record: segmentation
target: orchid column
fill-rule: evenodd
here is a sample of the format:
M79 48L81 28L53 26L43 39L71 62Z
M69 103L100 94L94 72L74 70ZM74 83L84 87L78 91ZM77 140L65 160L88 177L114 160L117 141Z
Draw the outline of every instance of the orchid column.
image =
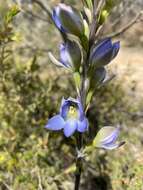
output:
M52 18L53 22L61 34L63 38L63 42L60 46L59 50L60 54L59 59L56 59L53 54L49 51L49 57L53 63L60 67L63 67L71 72L73 76L73 80L75 81L75 88L77 92L77 97L73 98L69 97L68 99L62 99L60 110L58 114L49 119L46 128L54 131L63 130L65 136L69 138L72 134L76 138L77 146L76 171L75 172L75 190L79 189L81 173L82 171L82 161L84 154L90 152L90 146L86 147L84 144L85 149L83 150L82 138L82 133L86 132L90 126L87 118L86 113L90 104L92 98L96 90L100 88L107 80L107 76L106 65L110 63L114 59L118 53L120 46L120 42L114 42L114 44L110 38L99 39L101 37L97 35L102 24L100 20L101 15L103 7L101 2L94 4L91 0L84 0L82 13L76 9L70 6L63 4L58 4L53 10L52 14ZM112 126L107 126L100 129L93 141L92 146L99 148L110 149L110 150L121 146L123 142L118 143L117 140L119 133L119 128L111 127Z

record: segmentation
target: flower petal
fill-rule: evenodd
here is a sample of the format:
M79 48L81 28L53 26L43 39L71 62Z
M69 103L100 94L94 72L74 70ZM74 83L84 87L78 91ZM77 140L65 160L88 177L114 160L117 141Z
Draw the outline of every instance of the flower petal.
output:
M96 68L99 67L109 64L112 59L114 59L118 53L120 47L120 43L118 42L116 42L112 44L112 42L110 38L108 38L104 40L94 47L90 56L90 61L91 65L95 66Z
M119 128L115 128L114 131L112 131L112 133L108 136L101 140L101 143L104 144L111 144L115 143L115 142L117 139L119 135ZM112 130L112 128L110 129ZM108 126L108 128L109 128L109 127Z
M70 120L67 120L64 126L64 135L67 137L71 136L75 131L76 130L78 125L77 124L77 120L73 119L68 119Z
M100 149L101 148L102 148L110 150L115 149L119 147L120 147L120 143L117 143L113 144L101 145Z
M114 59L118 53L120 48L120 42L118 41L119 42L115 42L113 45L112 59Z
M61 7L57 6L53 9L52 18L53 20L58 29L63 32L67 32L66 31L63 27L62 25L59 17L60 13L60 8Z
M60 109L60 115L65 119L66 119L69 108L70 104L70 102L63 98L62 101Z
M110 150L118 148L126 143L124 142L126 141L124 141L120 142L111 144L101 145L101 149L102 148Z
M72 62L68 51L67 50L66 46L68 45L66 44L62 44L64 43L60 44L60 61L67 67L71 68L72 66L71 62Z
M53 116L50 120L49 118L47 125L46 124L45 128L51 130L56 130L54 131L59 130L61 130L64 126L65 122L63 118L59 115L55 115L57 116Z
M88 129L88 121L86 117L81 121L78 121L78 126L77 130L82 133L83 132L87 131Z
M93 51L92 55L90 56L95 57L97 57L97 60L99 56L100 58L106 50L107 51L108 48L109 50L112 46L112 42L110 38L107 38L105 39L97 45Z
M67 68L68 67L61 62L57 60L51 52L48 52L48 55L52 63L56 65L56 66L63 67Z

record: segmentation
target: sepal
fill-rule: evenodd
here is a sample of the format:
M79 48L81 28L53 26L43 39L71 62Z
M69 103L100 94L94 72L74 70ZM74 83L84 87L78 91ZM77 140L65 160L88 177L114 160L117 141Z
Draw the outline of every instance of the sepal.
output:
M51 52L48 52L49 59L50 59L52 63L56 65L56 66L63 67L67 68L67 66L66 66L61 62L57 60Z

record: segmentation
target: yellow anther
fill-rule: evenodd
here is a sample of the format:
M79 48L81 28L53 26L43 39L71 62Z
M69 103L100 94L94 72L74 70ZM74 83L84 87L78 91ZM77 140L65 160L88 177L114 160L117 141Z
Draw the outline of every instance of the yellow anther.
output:
M71 106L70 105L69 112L70 114L74 114L76 111L75 107Z

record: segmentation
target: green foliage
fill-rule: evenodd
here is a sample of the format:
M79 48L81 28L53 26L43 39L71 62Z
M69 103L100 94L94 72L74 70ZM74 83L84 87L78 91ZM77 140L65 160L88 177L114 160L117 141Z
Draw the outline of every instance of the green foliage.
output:
M13 19L20 11L18 7L19 6L14 5L14 7L13 5L7 13L6 12L5 19L5 24L7 24L11 23Z

